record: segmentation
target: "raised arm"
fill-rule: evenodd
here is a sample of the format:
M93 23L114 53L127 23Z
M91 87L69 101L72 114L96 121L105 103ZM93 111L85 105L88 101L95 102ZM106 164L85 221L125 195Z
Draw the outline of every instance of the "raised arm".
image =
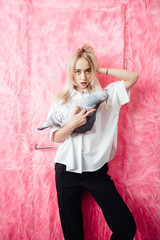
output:
M120 69L108 68L104 68L98 67L97 70L97 72L105 74L112 76L113 76L119 79L124 80L125 87L128 92L130 88L137 82L138 78L138 74L135 72L130 71L128 70Z

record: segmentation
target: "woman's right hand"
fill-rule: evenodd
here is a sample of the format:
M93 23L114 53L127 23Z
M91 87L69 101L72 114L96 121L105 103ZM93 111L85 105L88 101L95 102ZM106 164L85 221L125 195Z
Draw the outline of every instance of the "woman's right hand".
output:
M72 125L73 128L75 129L85 124L86 124L87 118L89 115L96 111L96 109L93 109L87 112L86 113L86 109L81 110L78 114L77 111L78 113L78 107L77 105L74 111L69 124Z
M85 124L87 120L87 116L88 116L95 111L97 110L95 109L93 109L87 112L86 111L85 109L81 110L78 114L78 106L77 106L73 113L73 114L69 123L63 127L56 131L52 134L52 140L55 142L59 143L65 140L76 128L81 126Z

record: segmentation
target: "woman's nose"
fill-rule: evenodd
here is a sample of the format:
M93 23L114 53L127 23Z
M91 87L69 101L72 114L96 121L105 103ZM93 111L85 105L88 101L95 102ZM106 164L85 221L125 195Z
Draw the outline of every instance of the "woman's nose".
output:
M83 71L81 74L81 79L85 79L85 73Z

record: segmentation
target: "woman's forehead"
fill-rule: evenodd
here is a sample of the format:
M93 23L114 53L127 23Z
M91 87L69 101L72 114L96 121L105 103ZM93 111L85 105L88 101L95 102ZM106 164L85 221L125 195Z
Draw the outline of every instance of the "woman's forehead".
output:
M82 57L83 58L78 59L78 61L76 63L75 68L78 69L86 69L91 67L89 63L86 59Z

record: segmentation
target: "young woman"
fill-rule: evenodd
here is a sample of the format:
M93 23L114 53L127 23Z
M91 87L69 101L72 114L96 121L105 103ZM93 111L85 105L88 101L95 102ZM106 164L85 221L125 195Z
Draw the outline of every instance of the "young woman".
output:
M85 44L81 48L76 50L71 57L68 66L67 84L65 88L56 98L52 106L48 116L49 116L53 109L59 106L59 104L63 104L73 99L79 99L84 97L91 93L102 89L96 75L97 72L113 76L123 80L112 83L105 87L109 95L108 104L104 103L100 106L96 113L96 120L91 130L81 134L73 133L74 129L85 124L87 118L94 110L87 111L83 110L78 113L78 105L76 108L69 123L62 128L56 127L52 127L50 130L51 141L61 143L57 152L55 160L56 184L61 223L65 240L84 240L83 225L83 221L81 205L81 201L83 190L87 189L93 197L102 210L106 221L112 232L111 239L120 240L132 240L136 232L136 227L135 222L131 213L119 194L116 189L113 181L107 173L108 169L108 162L112 160L115 155L117 147L117 125L119 113L121 106L129 102L129 90L138 81L138 74L127 70L108 68L102 68L98 65L97 60L92 47Z

